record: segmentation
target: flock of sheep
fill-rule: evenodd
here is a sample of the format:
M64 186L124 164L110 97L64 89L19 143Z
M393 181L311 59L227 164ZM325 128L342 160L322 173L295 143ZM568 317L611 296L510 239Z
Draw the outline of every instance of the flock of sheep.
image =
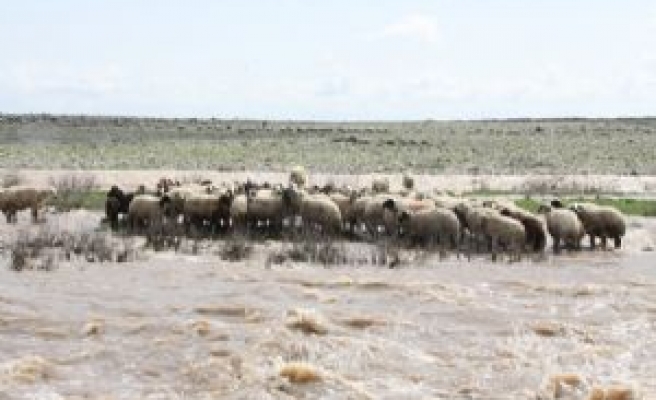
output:
M125 193L115 186L107 193L106 210L107 218L114 229L118 228L120 219L124 216L129 230L134 231L173 224L184 228L187 232L226 233L235 231L277 233L284 231L365 238L375 240L382 237L406 241L413 245L459 250L464 248L490 251L494 255L504 251L517 260L524 252L541 252L547 247L547 234L551 235L554 252L559 252L561 248L580 249L583 237L589 234L591 247L595 247L599 238L602 247L606 247L607 238L614 240L615 247L620 247L626 228L624 217L614 208L587 203L579 203L566 207L558 200L542 205L537 215L522 209L511 202L426 194L415 190L413 178L405 175L401 190L391 191L387 180L376 178L368 188L336 187L330 184L322 187L308 185L308 176L303 168L297 167L291 171L288 185L257 184L251 181L213 186L210 182L182 185L163 179L157 184L157 193Z
M566 207L558 200L541 206L537 215L522 209L508 201L485 200L428 194L415 190L413 177L405 175L401 190L391 191L387 180L375 179L370 187L359 189L329 185L321 187L308 185L308 177L302 166L291 170L288 185L257 184L252 181L214 186L209 182L181 185L166 179L159 180L156 192L147 193L143 187L135 193L127 193L115 186L108 191L106 199L106 217L113 229L118 229L122 221L131 232L172 227L182 228L188 233L262 232L274 235L286 231L361 238L403 240L411 244L444 249L490 251L494 255L504 251L517 260L524 252L541 252L547 247L547 233L552 237L554 253L564 248L580 249L583 236L589 235L591 248L595 247L599 238L603 248L611 238L619 248L627 227L624 218L615 208L580 202ZM39 209L56 193L51 189L16 187L0 191L0 208L10 223L15 222L17 210L30 209L35 220Z

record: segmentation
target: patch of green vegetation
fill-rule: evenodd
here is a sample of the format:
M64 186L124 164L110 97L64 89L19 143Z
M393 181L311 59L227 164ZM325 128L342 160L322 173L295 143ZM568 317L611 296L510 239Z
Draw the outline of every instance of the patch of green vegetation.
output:
M515 195L516 193L511 191L490 189L484 188L486 189L479 189L463 193L463 196L468 197L491 197L504 196Z
M523 209L533 213L537 213L537 211L541 203L540 201L528 198L522 198L524 199L519 199L515 200L515 204L519 207Z
M49 205L53 206L59 211L68 211L76 209L103 210L105 205L106 193L105 191L95 190L84 191L80 190L66 190L57 193L57 197L49 201Z
M626 215L649 217L656 217L656 200L621 198L602 198L588 199L580 198L572 198L562 199L566 206L567 205L578 202L588 202L600 205L611 206L617 209ZM541 202L538 200L527 198L515 200L515 205L532 212L537 212Z

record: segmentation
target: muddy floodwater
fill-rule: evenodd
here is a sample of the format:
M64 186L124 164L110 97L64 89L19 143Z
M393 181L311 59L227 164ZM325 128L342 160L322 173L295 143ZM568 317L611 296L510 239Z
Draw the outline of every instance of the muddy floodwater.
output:
M265 264L267 250L280 244L273 242L260 243L249 260L229 263L210 252L199 256L171 252L145 253L140 259L124 263L60 262L55 271L10 271L5 253L0 270L0 399L368 399L587 399L594 386L622 385L631 391L633 398L656 399L656 255L651 251L656 241L656 223L643 219L631 222L625 248L618 251L589 251L510 264L476 256L472 261L424 256L393 269L365 263L326 267L288 262L278 265ZM552 378L560 374L576 374L576 383L554 387ZM2 223L2 237L8 242L11 228Z

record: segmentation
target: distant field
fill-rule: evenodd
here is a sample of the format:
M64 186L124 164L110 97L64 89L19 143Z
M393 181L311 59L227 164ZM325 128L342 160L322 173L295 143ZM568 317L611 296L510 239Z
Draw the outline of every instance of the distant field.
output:
M431 174L583 174L656 175L656 119L578 120L531 120L452 122L430 121L403 123L362 122L354 123L334 123L200 119L139 119L135 118L26 116L0 115L0 168L66 169L149 169L238 171L243 170L285 170L294 164L303 164L312 170L330 173L392 173L406 170Z

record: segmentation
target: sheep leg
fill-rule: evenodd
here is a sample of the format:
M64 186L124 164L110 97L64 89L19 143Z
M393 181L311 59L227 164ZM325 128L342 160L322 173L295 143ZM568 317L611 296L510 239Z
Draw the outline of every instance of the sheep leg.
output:
M32 221L35 223L37 222L38 218L38 208L35 206L31 208Z
M447 235L441 233L437 235L437 239L439 242L440 258L442 259L447 257L448 253L448 245L449 241Z
M621 248L621 237L619 236L615 236L614 239L614 247L617 249Z
M607 237L604 235L602 235L601 238L601 245L602 249L606 250L607 248Z
M556 236L554 236L553 241L553 250L554 254L559 254L560 252L560 238Z
M493 239L491 241L491 249L492 261L495 262L497 261L497 241Z
M595 249L595 236L592 234L589 235L590 243L590 247L591 249Z

